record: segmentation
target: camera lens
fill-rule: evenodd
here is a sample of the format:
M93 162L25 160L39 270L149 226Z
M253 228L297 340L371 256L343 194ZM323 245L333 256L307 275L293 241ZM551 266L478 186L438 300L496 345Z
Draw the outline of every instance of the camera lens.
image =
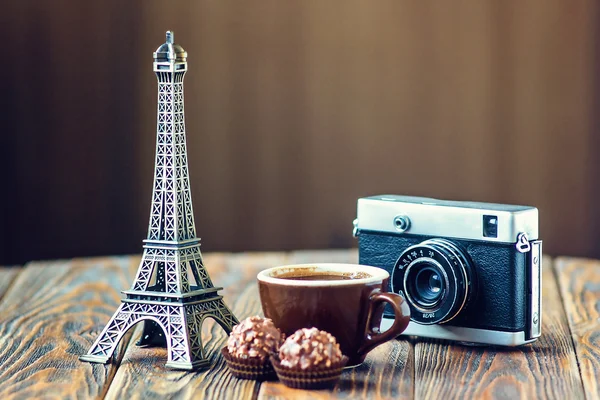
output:
M416 299L419 303L426 307L428 307L436 303L441 297L443 292L442 290L445 286L442 280L440 271L438 270L436 266L429 266L432 264L425 264L427 265L419 270L416 274L414 281L415 288L414 291Z
M392 273L392 291L403 293L411 309L411 319L422 324L432 324L448 322L456 316L465 306L474 290L475 281L473 268L470 259L458 245L445 239L430 239L405 250L399 258Z

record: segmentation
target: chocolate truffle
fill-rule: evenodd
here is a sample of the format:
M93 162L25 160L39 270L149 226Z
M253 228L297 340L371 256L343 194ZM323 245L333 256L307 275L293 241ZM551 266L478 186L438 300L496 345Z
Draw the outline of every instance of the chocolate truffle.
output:
M308 329L304 328L297 331L287 338L279 350L279 357L281 366L289 368L299 368L303 370L312 369L320 367L328 367L339 364L343 357L339 345L334 337L325 331L321 331L316 328Z
M233 328L227 343L227 349L230 355L239 359L256 358L263 360L268 359L269 355L276 352L282 340L281 332L274 325L271 319L257 316L253 316L247 318Z

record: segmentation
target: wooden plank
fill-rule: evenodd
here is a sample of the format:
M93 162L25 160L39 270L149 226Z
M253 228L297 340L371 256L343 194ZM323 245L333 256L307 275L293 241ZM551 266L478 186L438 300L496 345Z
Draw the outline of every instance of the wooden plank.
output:
M263 399L300 399L304 398L319 399L328 399L333 397L381 399L411 398L413 393L414 355L413 343L409 340L393 340L374 349L367 357L364 363L357 368L345 370L342 374L340 381L332 390L310 391L291 389L278 382L266 382L261 385L258 398ZM299 263L324 262L349 263L356 263L358 259L358 254L356 250L344 250L326 251L318 250L316 251L303 251L293 252L290 256L289 262L293 264Z
M21 398L101 397L117 368L116 364L102 365L79 362L78 356L85 353L116 308L120 300L119 290L129 286L133 268L138 259L129 257L30 263L18 276L0 303L0 399Z
M353 369L344 370L338 383L332 390L322 390L314 391L291 389L279 382L265 382L260 386L259 399L330 399L336 397L347 399L387 399L412 398L413 390L414 360L414 353L413 344L408 340L393 340L374 349L367 357L363 364Z
M471 398L526 399L536 398L573 399L583 399L583 390L567 321L553 273L551 260L545 256L543 272L543 329L541 338L533 344L517 348L470 347L448 342L420 340L416 345L415 398L420 399L434 398L455 399Z
M194 398L198 397L211 398L234 398L238 399L255 397L259 387L257 382L234 378L229 372L219 351L225 344L227 337L223 330L210 319L203 325L203 343L211 360L211 368L201 371L191 372L172 370L164 367L167 357L166 348L139 348L134 345L141 332L141 323L137 328L124 356L123 360L107 393L107 399L166 398ZM259 270L269 267L287 263L287 255L283 253L256 253L252 254L205 254L204 259L205 265L215 286L221 286L225 288L222 293L225 301L239 319L256 314L262 314L255 277Z
M600 262L596 260L590 260L567 258L557 258L556 263L556 273L558 283L564 304L574 344L586 397L590 399L600 399L600 280Z
M16 277L24 268L15 266L13 267L0 267L0 299L2 299L5 293L10 286L13 282Z

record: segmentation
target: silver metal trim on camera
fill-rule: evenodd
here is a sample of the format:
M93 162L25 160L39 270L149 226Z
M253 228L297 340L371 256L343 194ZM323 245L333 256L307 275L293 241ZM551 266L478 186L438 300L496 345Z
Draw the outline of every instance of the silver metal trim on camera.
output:
M537 241L531 242L531 250L528 256L528 264L530 268L530 297L529 301L530 303L529 330L528 335L530 339L538 338L541 334L542 315L541 311L542 303L542 273L542 241Z
M355 233L359 234L361 230L365 230L398 234L405 233L419 235L477 240L493 242L516 243L521 233L530 241L539 239L538 224L538 211L536 207L473 202L450 201L419 197L392 195L383 195L370 197L359 198L357 208L357 219L355 223ZM493 216L495 220L497 231L496 237L486 237L483 233L485 216ZM398 229L398 217L406 218L407 225L404 230L404 224Z
M422 325L411 321L406 329L401 336L416 336L457 341L504 346L518 346L535 341L535 338L528 338L525 331L513 332L508 332L443 325ZM380 327L381 331L385 331L390 328L393 323L393 318L383 318Z

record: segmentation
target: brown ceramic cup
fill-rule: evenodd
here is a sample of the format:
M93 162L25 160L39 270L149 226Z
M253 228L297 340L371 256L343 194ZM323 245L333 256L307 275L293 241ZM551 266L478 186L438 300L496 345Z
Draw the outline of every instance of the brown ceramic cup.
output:
M337 339L343 354L349 357L348 366L355 366L362 363L367 353L377 346L396 337L404 331L410 320L409 307L401 296L387 292L389 273L382 269L368 266L348 264L320 264L289 265L262 270L257 277L262 308L265 316L272 319L275 325L288 336L301 328L317 327L330 333ZM395 321L388 330L381 332L379 329L384 307L388 303L395 312Z

